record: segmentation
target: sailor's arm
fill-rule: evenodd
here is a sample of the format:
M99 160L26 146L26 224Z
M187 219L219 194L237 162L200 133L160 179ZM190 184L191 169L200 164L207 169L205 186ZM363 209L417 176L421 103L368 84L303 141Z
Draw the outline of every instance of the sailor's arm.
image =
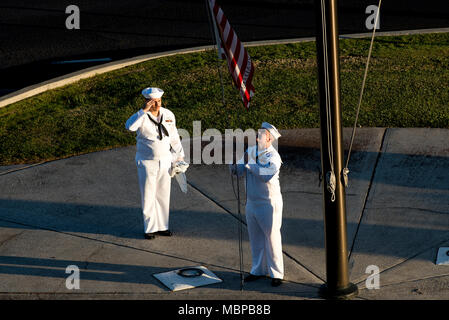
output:
M127 130L132 131L137 131L142 125L144 118L144 117L146 114L143 109L140 109L137 113L133 114L126 122L125 126Z
M236 164L230 164L229 167L230 169L232 174L240 176L245 172L245 164L244 166L245 161L246 151L245 154L241 159L236 162Z
M178 131L176 127L176 120L174 115L173 114L171 118L170 118L173 122L173 123L170 127L170 133L169 131L170 140L170 144L176 154L179 160L180 159L184 159L185 155L181 141Z
M281 166L281 162L280 159L275 158L270 160L270 162L265 165L263 165L259 163L249 163L245 165L245 168L265 183L271 180L271 178L277 174Z

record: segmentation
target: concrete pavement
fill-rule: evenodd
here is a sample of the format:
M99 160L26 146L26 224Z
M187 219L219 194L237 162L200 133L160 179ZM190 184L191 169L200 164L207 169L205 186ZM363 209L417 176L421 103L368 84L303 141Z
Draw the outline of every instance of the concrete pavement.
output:
M237 206L227 165L191 165L187 173L189 191L184 195L174 181L172 187L170 225L175 235L169 238L159 237L150 241L142 238L143 226L140 210L140 197L134 160L135 146L93 153L31 166L0 167L0 299L289 299L319 299L318 288L325 280L324 238L321 188L318 183L318 170L320 166L319 129L283 130L279 150L284 162L280 177L284 200L283 224L282 231L286 281L278 288L271 287L268 279L246 284L240 292ZM406 129L360 128L357 133L350 165L350 185L347 191L348 248L350 252L350 279L359 286L359 299L449 299L449 266L436 266L435 261L438 248L449 245L449 129ZM205 265L222 279L221 283L173 293L154 278L152 274L195 265ZM80 268L80 290L66 289L66 268L71 264ZM365 288L366 267L376 265L380 271L380 289ZM247 234L244 226L244 271L250 271L250 253ZM344 134L346 147L351 133L345 129Z

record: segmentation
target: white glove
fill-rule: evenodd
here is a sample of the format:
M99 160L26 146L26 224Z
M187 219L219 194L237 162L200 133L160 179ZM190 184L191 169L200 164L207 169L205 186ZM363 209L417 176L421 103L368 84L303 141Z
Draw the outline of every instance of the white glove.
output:
M186 171L189 166L186 162L181 160L182 161L178 161L172 164L172 166L170 170L170 175L172 178L179 173L185 173Z
M174 163L173 163L169 173L172 178L175 177L175 178L178 183L180 187L182 192L187 193L187 182L185 173L187 169L190 166L185 161L181 160Z

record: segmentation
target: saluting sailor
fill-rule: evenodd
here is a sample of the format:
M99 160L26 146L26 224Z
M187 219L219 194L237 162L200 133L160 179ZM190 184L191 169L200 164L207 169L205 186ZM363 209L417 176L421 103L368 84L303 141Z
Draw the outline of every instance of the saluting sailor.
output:
M164 91L158 88L150 88L143 89L142 94L146 100L142 108L136 113L131 116L126 122L126 129L133 132L137 132L137 150L135 158L137 168L139 185L140 189L144 224L144 235L146 239L153 239L156 235L169 236L173 235L169 228L169 209L171 182L170 170L173 161L182 161L185 155L176 126L175 115L169 110L161 106L161 98Z
M243 280L246 282L253 281L268 275L272 278L271 285L276 286L281 285L284 273L281 232L283 201L280 188L279 177L279 172L282 162L280 155L272 144L277 139L281 136L277 129L267 122L263 122L258 132L257 145L248 148L243 158L237 162L237 166L231 166L231 173L241 175L246 174L246 191L247 195L246 210L246 218L252 257L252 267L249 275Z

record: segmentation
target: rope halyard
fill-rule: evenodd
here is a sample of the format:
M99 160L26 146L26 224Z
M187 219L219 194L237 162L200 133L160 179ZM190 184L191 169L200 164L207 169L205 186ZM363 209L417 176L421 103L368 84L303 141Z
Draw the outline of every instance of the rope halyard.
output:
M242 245L243 239L243 223L241 210L240 191L240 186L239 177L237 174L237 199L238 211L238 215L239 223L238 221L239 241L239 255L240 275L240 290L243 291L244 280L243 275L243 249Z
M324 68L325 94L327 130L328 158L329 156L330 171L326 173L326 183L327 189L331 194L331 201L334 202L336 195L335 196L336 188L336 181L334 169L333 156L333 144L332 123L331 110L329 80L329 72L327 38L327 32L326 25L324 22L322 25L323 52L324 54L324 62L323 66ZM324 0L321 0L321 10L322 20L325 21L326 17L325 7Z
M241 212L240 186L240 182L238 174L237 174L236 174L237 185L237 191L235 190L234 183L234 178L232 173L230 174L231 178L231 182L234 195L237 200L238 222L239 249L239 256L240 278L240 289L242 292L243 288L244 281L243 272L243 265L244 261L243 252L243 248L242 244L243 240L243 216ZM237 173L237 168L237 164L233 164L235 167L236 172Z
M331 201L334 202L336 198L335 192L336 188L336 179L335 175L333 171L329 171L326 176L327 185L327 189L331 194Z
M343 179L345 187L348 187L349 183L348 182L348 177L349 171L348 167L351 154L352 150L353 143L356 131L357 124L363 96L366 83L367 75L370 61L372 53L373 45L380 12L380 8L383 0L379 0L378 8L372 34L368 55L361 87L361 91L359 96L358 105L356 111L356 115L353 127L350 143L347 160L346 159L346 164L342 172Z

